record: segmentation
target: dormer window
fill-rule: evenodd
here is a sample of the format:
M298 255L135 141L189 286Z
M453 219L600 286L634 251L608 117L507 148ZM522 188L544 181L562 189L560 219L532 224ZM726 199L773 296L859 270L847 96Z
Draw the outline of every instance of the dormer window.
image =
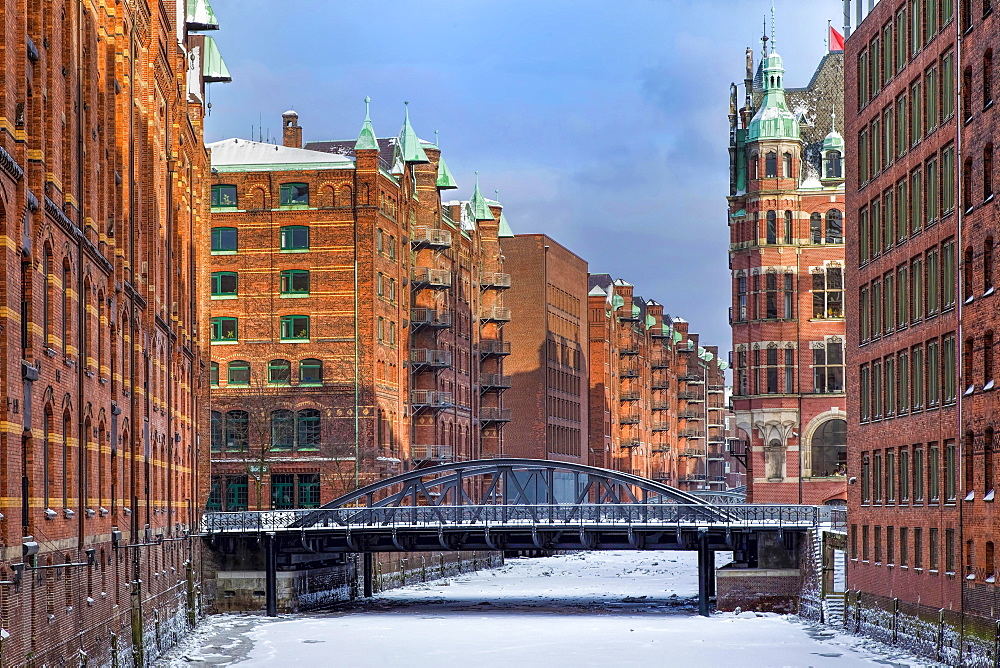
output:
M825 178L830 179L836 179L843 178L842 173L842 155L839 150L827 151L824 158L825 168Z
M770 152L766 154L765 163L765 177L777 177L777 154L774 152Z

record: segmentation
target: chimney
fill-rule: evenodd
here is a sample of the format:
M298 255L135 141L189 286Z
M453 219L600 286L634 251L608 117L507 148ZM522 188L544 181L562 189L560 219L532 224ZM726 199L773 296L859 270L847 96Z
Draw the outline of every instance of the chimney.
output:
M283 145L287 147L302 148L302 129L298 124L298 114L292 110L282 113L283 125Z

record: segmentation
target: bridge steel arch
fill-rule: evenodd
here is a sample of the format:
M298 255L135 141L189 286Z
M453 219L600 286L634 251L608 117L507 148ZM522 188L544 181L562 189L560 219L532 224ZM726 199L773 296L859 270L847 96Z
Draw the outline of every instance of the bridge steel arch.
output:
M373 483L335 499L297 521L291 526L305 528L326 523L340 515L336 511L348 508L384 508L388 507L521 505L530 506L568 504L679 504L704 508L706 516L715 516L719 509L710 500L640 476L575 463L521 458L498 458L448 463L414 470ZM557 473L572 473L575 491L573 500L556 498Z

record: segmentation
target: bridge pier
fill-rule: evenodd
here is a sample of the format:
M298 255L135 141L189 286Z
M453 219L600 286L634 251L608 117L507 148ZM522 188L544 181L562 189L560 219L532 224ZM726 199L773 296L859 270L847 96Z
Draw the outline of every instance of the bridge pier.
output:
M275 532L268 532L265 536L265 586L266 614L270 617L277 617L277 570L275 548Z
M698 570L699 592L699 615L709 617L709 597L713 588L714 553L709 548L709 538L707 529L698 529Z
M374 591L373 583L374 573L373 554L370 552L363 552L363 572L362 576L363 582L363 595L365 598L369 598L373 596Z

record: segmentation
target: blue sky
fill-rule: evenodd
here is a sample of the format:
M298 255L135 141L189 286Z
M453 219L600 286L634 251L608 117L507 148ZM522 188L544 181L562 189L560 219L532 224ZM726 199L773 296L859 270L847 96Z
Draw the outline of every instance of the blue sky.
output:
M636 284L636 294L662 302L667 312L687 318L706 344L729 350L726 197L728 190L728 85L743 78L745 46L759 52L763 16L771 11L769 0L405 0L211 0L222 29L214 34L235 81L211 86L212 112L207 124L206 141L250 134L253 125L280 137L280 114L289 107L298 111L306 140L356 138L364 116L363 97L372 97L372 119L378 136L396 136L403 120L403 100L409 100L411 120L420 137L433 140L435 129L462 199L470 195L477 169L485 192L498 191L513 232L544 232L589 261L591 272L606 272ZM841 0L776 0L776 39L792 86L805 85L822 56L827 20L842 24Z

